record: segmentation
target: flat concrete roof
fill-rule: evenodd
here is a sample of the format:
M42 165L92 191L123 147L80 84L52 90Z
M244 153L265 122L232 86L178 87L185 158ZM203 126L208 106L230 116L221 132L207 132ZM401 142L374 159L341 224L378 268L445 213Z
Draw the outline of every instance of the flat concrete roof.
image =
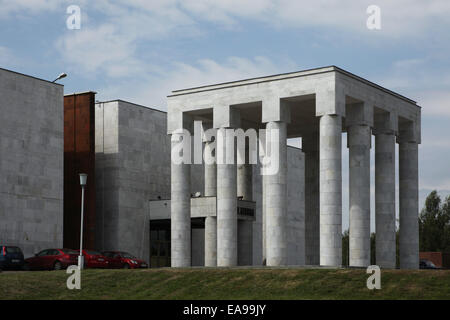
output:
M119 99L114 99L116 100L100 101L96 101L95 104L106 103L117 102L121 102L133 105L137 107L145 108L150 110L159 112L168 114L167 113L167 111L162 111L164 110L157 109L153 107L149 107L139 104L138 104L131 102Z
M332 66L323 67L292 72L247 79L208 85L177 90L173 90L171 95L167 97L191 94L201 92L210 91L233 87L255 84L266 82L283 80L311 75L315 75L323 73L338 72L357 80L404 100L410 103L417 104L417 102L393 91L372 82L336 66L332 65Z
M52 84L60 86L65 86L62 84L58 83L47 80L33 76L29 75L14 71L7 69L1 68L0 66L0 70L12 73L23 76L37 80L46 82Z

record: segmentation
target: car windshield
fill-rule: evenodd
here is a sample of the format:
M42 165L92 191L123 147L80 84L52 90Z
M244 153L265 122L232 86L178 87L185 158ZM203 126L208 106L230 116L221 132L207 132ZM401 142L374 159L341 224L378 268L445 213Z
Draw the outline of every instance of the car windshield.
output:
M121 254L123 258L130 259L135 259L137 258L132 255L126 252L124 252Z
M90 255L101 255L101 253L96 251L86 250L86 253Z
M77 251L69 249L62 249L63 253L68 254L73 254L78 255L79 253Z
M16 253L21 253L21 249L17 247L6 247L6 252L11 254Z

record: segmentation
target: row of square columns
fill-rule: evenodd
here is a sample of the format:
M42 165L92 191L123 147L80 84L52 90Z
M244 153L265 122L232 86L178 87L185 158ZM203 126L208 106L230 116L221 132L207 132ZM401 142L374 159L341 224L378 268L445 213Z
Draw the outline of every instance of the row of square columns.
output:
M306 236L305 251L307 264L329 266L341 266L342 259L342 115L324 113L319 116L319 133L312 132L303 137L303 148L305 152L305 201L306 207L305 226ZM205 165L205 196L217 196L217 217L207 217L205 221L205 266L235 266L239 264L252 264L252 222L237 221L237 197L242 196L244 200L252 201L252 167L248 165L238 166L234 163ZM363 266L370 265L370 156L372 125L369 121L353 121L348 114L346 120L349 153L350 237L350 266ZM270 153L274 147L279 150L277 158L279 165L278 170L269 174L265 171L263 178L263 256L268 266L288 265L287 236L287 121L283 121L281 105L278 121L266 121L266 140L270 139L270 131L277 131L277 140L265 144L265 153ZM388 120L384 119L374 126L375 144L375 188L376 252L377 264L385 268L394 268L396 263L395 200L395 138L397 134L395 126L385 124L394 122L391 114ZM418 142L412 121L398 133L399 154L400 246L400 268L418 268ZM190 180L189 165L172 164L172 266L190 266ZM235 141L226 146L219 138L216 147L217 155L225 158L224 152L232 150L234 157ZM218 136L225 136L226 125L217 128ZM211 148L211 141L205 141L205 151ZM177 134L172 134L172 141L179 141ZM238 242L248 244L238 248Z

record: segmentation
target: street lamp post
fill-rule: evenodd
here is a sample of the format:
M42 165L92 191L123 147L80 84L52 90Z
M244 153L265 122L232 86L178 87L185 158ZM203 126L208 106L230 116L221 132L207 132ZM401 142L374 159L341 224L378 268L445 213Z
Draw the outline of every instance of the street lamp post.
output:
M81 216L80 237L80 252L78 259L78 266L80 270L82 270L84 266L84 259L82 250L83 246L83 231L84 211L84 194L85 188L87 181L87 174L81 173L80 176L80 184L82 189L81 210Z

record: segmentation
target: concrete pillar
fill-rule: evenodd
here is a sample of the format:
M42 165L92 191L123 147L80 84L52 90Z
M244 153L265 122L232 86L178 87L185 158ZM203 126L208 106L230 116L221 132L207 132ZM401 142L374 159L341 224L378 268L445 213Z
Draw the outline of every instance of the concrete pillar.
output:
M399 141L399 194L400 216L399 247L400 255L400 268L405 269L417 269L419 266L419 238L418 215L419 210L418 205L418 146L417 142L409 141Z
M217 266L237 266L237 174L235 160L233 164L228 164L224 162L221 165L218 161L217 168ZM234 139L232 144L223 143L221 147L225 148L225 153L231 152L230 148L235 148ZM218 133L225 137L225 128L219 128ZM216 147L220 148L219 142Z
M376 264L382 268L396 268L396 235L395 192L395 137L394 132L380 132L375 134L375 213L376 235Z
M205 219L205 267L213 267L217 266L217 221L216 217L208 216Z
M320 121L320 222L320 265L325 266L338 266L342 265L342 163L341 152L342 142L341 138L342 126L342 118L338 115L330 115L326 114L321 116Z
M253 221L249 220L238 220L238 265L245 266L252 265L253 261ZM245 164L238 165L237 176L237 196L246 201L253 201L253 169L251 163L249 165L248 144L245 149L246 154L245 157Z
M217 266L217 218L215 217L209 216L205 218L205 266L209 267L213 267ZM204 193L205 197L215 197L217 194L217 168L216 164L206 164L206 162L204 166L205 170L205 189ZM212 155L212 150L214 146L214 143L210 141L206 141L204 150L205 154Z
M205 170L205 188L204 195L207 197L212 196L216 196L217 192L217 168L215 163L213 164L206 164L206 162L204 166ZM208 154L212 153L213 146L213 142L209 141L206 141L205 144L204 152Z
M171 165L171 267L187 267L191 266L191 237L190 196L190 164L175 164L172 158ZM181 134L174 133L172 136L172 148L178 144L182 136Z
M252 201L253 190L252 179L252 169L253 171L252 165L248 164L241 164L243 165L238 165L237 176L237 196L239 197L243 197L243 200Z
M267 135L266 139L269 139L270 130L277 130L279 134L278 141L271 137L272 143L276 143L279 151L278 155L272 150L269 151L272 159L277 158L279 164L277 172L267 172L265 177L266 181L264 186L267 189L265 193L266 201L266 248L267 266L276 266L287 265L288 258L287 247L287 126L286 122L267 122Z
M263 248L262 246L262 251L263 265L267 265L266 242L266 234L267 219L266 221L267 213L267 200L266 196L267 188L267 177L263 174L261 178L262 182L262 242Z
M370 265L370 156L371 134L371 128L366 125L351 125L348 129L349 167L349 216L350 220L349 227L349 266L366 267Z
M319 132L313 132L302 137L302 150L305 154L305 261L306 265L319 265L320 261L320 217L319 212L320 205L319 182Z

